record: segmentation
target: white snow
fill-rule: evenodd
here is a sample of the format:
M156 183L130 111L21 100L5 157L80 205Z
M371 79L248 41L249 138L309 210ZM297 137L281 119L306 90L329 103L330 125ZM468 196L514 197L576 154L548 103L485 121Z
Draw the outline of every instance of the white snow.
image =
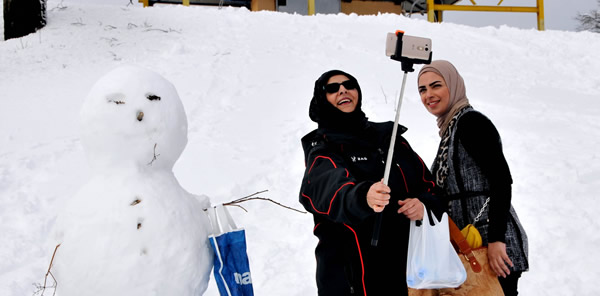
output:
M328 69L339 68L358 78L364 95L364 110L373 122L393 120L402 77L400 64L385 56L385 34L402 28L409 35L432 38L434 58L451 60L464 77L470 102L493 120L500 132L513 177L513 203L529 236L531 270L522 276L519 289L523 295L597 295L600 259L596 251L600 238L595 192L600 186L600 83L599 34L584 32L522 30L505 26L477 28L447 23L436 24L389 14L376 16L336 15L302 16L271 12L250 12L244 9L168 6L149 8L94 5L54 0L48 3L48 27L27 37L0 42L0 262L0 296L32 295L43 281L54 248L48 242L59 213L84 184L91 182L94 172L87 162L80 137L79 113L91 88L100 77L121 64L134 64L152 70L174 83L188 118L188 144L173 169L176 179L187 192L208 195L214 205L268 189L262 196L299 209L298 193L304 167L300 138L317 126L307 116L315 78ZM296 213L266 202L252 201L243 204L248 212L235 208L229 209L239 226L245 227L255 295L316 295L313 224L311 215ZM428 164L434 158L439 140L434 118L422 107L416 89L416 73L409 73L400 121L409 128L405 136ZM205 295L219 295L213 278ZM170 244L181 244L179 239L171 239Z

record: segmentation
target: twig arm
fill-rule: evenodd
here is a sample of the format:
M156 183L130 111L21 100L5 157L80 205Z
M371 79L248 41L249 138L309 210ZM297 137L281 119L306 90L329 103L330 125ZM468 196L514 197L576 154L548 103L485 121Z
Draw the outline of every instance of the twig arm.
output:
M256 195L267 192L269 190L263 190L241 198L225 203L222 204L225 206L236 206L240 207L245 210L246 209L242 207L238 204L252 200L259 200L268 201L273 203L284 208L297 212L305 214L308 212L298 210L288 206L284 205L269 198L265 198L256 196Z

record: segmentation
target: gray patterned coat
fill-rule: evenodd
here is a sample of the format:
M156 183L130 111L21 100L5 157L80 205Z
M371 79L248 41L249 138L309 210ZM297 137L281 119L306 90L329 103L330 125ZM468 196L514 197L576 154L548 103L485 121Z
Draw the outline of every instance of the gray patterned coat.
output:
M468 224L472 223L482 208L489 195L490 189L488 180L472 157L468 154L460 141L455 136L457 129L452 128L447 147L448 151L447 158L447 174L443 187L450 200L449 205L449 215L461 229ZM512 271L528 271L528 245L527 236L514 209L511 204L507 221L507 227L505 236L507 253L514 265ZM488 244L488 211L489 207L486 207L479 220L475 225L481 234L484 246ZM437 157L432 167L432 173L441 170ZM478 112L470 108L458 114L458 121L466 112Z

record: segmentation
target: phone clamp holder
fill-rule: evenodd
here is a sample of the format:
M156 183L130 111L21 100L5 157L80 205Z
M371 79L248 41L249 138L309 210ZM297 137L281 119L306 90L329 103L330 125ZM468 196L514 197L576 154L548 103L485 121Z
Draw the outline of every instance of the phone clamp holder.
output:
M401 66L402 70L406 73L410 72L414 72L413 66L416 64L430 64L432 60L432 51L429 52L429 59L427 60L410 58L402 55L403 43L403 38L404 32L398 29L395 33L397 37L396 42L396 52L389 57L392 59L401 62Z

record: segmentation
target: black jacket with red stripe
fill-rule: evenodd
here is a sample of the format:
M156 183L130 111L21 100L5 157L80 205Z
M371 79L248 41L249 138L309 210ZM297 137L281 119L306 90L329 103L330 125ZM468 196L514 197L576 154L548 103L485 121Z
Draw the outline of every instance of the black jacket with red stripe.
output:
M408 198L418 198L439 218L446 207L435 195L436 188L431 173L401 135L407 128L400 126L396 140L393 162L388 184L391 190L391 201L384 209L379 239L377 247L371 246L375 217L374 211L367 205L366 195L371 185L383 178L386 160L393 126L393 122L379 123L368 122L363 129L351 133L335 131L319 128L303 137L302 142L305 154L306 168L299 197L306 210L313 214L315 223L314 234L320 240L316 249L317 269L317 284L320 295L407 295L405 279L409 221L404 215L396 213L400 206L396 201Z

